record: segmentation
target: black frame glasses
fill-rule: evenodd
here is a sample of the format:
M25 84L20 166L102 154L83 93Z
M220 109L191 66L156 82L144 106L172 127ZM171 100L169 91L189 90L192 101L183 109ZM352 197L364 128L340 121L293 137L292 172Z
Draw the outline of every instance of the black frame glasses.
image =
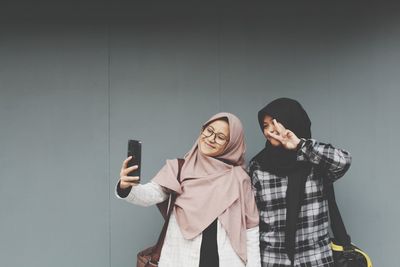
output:
M216 133L213 127L211 126L206 126L208 127L204 127L202 131L202 135L208 138L214 135L214 140L217 144L221 145L225 145L229 140L229 137L221 133Z

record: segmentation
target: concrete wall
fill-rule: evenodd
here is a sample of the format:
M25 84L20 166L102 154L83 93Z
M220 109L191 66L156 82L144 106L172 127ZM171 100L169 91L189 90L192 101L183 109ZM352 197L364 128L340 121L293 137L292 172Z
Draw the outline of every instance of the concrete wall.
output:
M136 1L128 3L55 1L42 4L14 2L0 12L0 266L32 266L133 266L137 250L154 243L162 223L157 209L136 207L115 198L114 189L129 137L143 140L143 182L150 180L167 159L183 156L193 144L202 123L218 111L228 111L240 116L245 127L248 160L263 147L264 140L257 123L256 113L265 103L282 96L298 99L310 114L314 138L348 149L353 154L353 164L347 175L337 183L337 198L346 224L354 242L368 252L376 266L394 266L398 238L397 223L400 219L397 190L400 185L397 172L399 92L400 76L400 31L399 6L358 2L334 3L320 2L285 3L177 2Z

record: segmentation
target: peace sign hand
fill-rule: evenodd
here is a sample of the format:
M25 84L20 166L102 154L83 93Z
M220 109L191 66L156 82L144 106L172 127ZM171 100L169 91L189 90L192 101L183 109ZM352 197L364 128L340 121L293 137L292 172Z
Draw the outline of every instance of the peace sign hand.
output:
M275 120L277 119L273 119L273 124L275 127L275 129L278 134L274 133L269 133L269 135L273 138L277 140L281 143L284 148L291 150L295 150L300 142L300 139L291 131L287 129L280 123Z

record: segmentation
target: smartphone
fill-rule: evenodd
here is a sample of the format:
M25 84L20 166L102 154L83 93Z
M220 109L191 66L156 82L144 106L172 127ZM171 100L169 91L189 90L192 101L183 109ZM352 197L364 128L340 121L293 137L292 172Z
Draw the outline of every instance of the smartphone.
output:
M133 165L138 165L138 169L133 171L128 174L128 176L137 176L139 177L139 181L137 182L140 182L141 166L141 145L142 145L141 141L137 140L128 140L128 150L127 157L132 156L132 158L129 162L128 160L128 167L135 166Z

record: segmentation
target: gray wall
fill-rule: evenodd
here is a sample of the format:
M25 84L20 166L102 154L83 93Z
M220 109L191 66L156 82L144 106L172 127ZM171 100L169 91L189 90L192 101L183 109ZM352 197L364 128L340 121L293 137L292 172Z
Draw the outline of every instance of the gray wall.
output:
M400 73L400 10L398 6L386 4L308 2L298 3L207 3L135 1L131 3L53 1L43 5L15 2L0 10L0 266L106 266L121 267L134 265L137 250L154 243L162 222L157 209L136 207L115 198L114 189L121 163L125 156L127 138L143 139L143 182L150 180L167 159L181 156L190 149L203 122L216 112L227 111L239 115L245 127L248 159L263 147L264 139L257 125L256 112L267 102L282 96L297 98L311 115L313 135L316 139L348 149L353 154L353 164L347 175L337 183L337 198L346 224L354 242L368 252L376 266L394 266L400 235L396 225L400 217L397 192L400 185L397 172L399 95Z

